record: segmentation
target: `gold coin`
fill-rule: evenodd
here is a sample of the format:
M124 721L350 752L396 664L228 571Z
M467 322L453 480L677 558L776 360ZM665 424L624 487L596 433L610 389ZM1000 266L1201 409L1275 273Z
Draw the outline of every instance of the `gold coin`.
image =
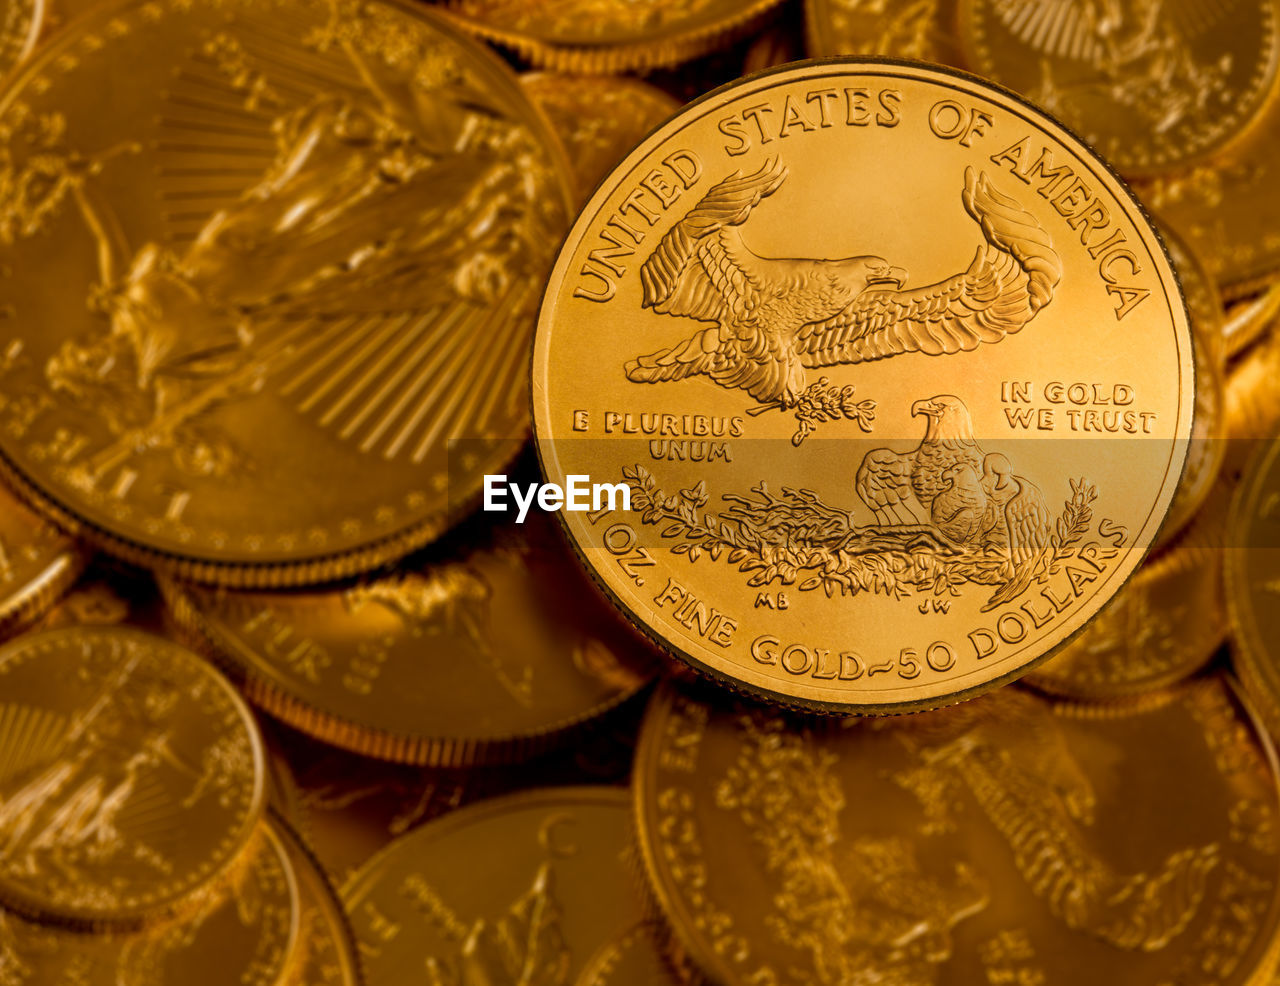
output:
M31 51L43 28L45 17L46 0L5 0L0 5L0 77L8 76Z
M805 9L810 53L820 56L849 55L878 55L913 59L963 67L957 20L957 0L806 0Z
M1195 248L1229 300L1244 298L1269 284L1280 272L1280 98L1267 107L1262 117L1244 138L1217 159L1135 183L1135 190ZM1254 9L1254 4L1237 4L1237 9Z
M1184 471L1153 550L1165 548L1191 520L1209 495L1221 468L1226 450L1224 413L1225 391L1224 371L1225 353L1223 304L1214 284L1197 255L1164 224L1156 221L1179 277L1193 328L1196 390L1194 420Z
M1232 626L1234 650L1241 678L1253 697L1273 736L1280 736L1280 606L1276 605L1280 588L1280 462L1280 441L1272 440L1259 449L1236 494L1229 531L1231 549L1225 553L1227 604Z
M1055 704L1017 687L1002 689L955 708L898 719L794 721L762 707L707 701L669 686L660 689L642 733L635 777L639 839L650 880L681 948L717 983L925 983L947 986L998 983L1070 986L1081 982L1245 986L1270 965L1280 908L1278 802L1273 751L1222 677L1212 677L1168 694L1166 702L1121 715Z
M1275 324L1280 314L1280 281L1268 286L1258 295L1228 305L1224 330L1228 356L1233 358L1245 352Z
M1108 701L1148 696L1190 676L1206 665L1226 639L1227 629L1222 580L1226 510L1231 488L1223 483L1215 485L1203 510L1173 543L1146 560L1102 611L1060 653L1027 675L1026 682L1052 694L1075 699Z
M133 630L99 627L65 629L20 637L0 650L0 871L0 900L33 917L86 925L135 924L190 907L192 894L222 876L244 853L262 810L264 758L252 717L232 688L202 661L174 643Z
M1276 387L1276 380L1280 378L1280 333L1273 329L1235 361L1228 376L1224 405L1228 442L1222 472L1223 481L1232 487L1239 484L1253 455L1260 444L1268 442L1280 432L1280 392Z
M469 32L510 49L540 68L584 74L611 73L676 65L707 53L749 30L763 20L765 14L782 0L633 0L624 4L609 0L446 0L446 10Z
M533 366L535 429L547 480L564 487L571 475L630 488L630 513L622 496L561 516L590 569L629 614L663 645L721 681L811 709L870 712L908 711L954 701L1022 673L1084 625L1132 572L1162 523L1185 459L1194 401L1192 345L1183 299L1158 238L1126 189L1091 151L1046 116L978 80L923 65L829 61L782 69L722 89L685 110L650 138L603 183L566 241L543 301Z
M1022 93L1082 135L1124 174L1154 174L1209 157L1243 135L1268 103L1275 84L1280 43L1280 6L1273 0L1237 0L1225 3L1163 4L1149 0L1127 3L1075 4L1029 0L960 0L960 33L969 67Z
M616 615L579 569L550 518L540 513L522 525L473 522L409 569L346 587L278 593L219 590L167 583L162 586L176 621L198 633L227 665L250 699L299 730L355 752L401 762L448 766L517 760L569 739L569 731L618 704L649 681L655 669L648 648Z
M298 953L291 963L290 986L361 986L362 980L353 933L341 903L327 876L299 837L285 825L279 824L278 830L283 840L299 885L300 909Z
M608 76L579 76L531 71L520 76L521 86L533 104L545 114L565 146L575 174L579 204L584 203L598 184L645 136L679 109L680 103L661 90L639 79Z
M49 610L77 579L88 561L88 553L69 537L28 509L5 489L0 488L0 633L10 633L33 622Z
M287 986L297 962L300 904L298 887L284 831L265 824L252 862L228 885L197 890L198 906L193 913L158 927L124 935L74 931L27 921L10 912L0 911L0 975L7 986Z
M165 1L111 6L82 18L32 62L0 103L6 146L0 225L9 333L3 361L0 456L30 496L65 526L130 559L209 581L270 585L340 576L395 557L437 535L519 448L528 423L525 354L541 279L564 225L569 181L556 142L498 59L416 4L389 2L286 0Z
M642 919L641 902L626 861L629 845L629 795L619 788L547 788L477 804L402 837L373 859L343 889L343 899L354 926L369 986L398 986L414 977L437 983L511 983L532 981L520 973L536 971L546 983L573 983L601 945L617 940Z

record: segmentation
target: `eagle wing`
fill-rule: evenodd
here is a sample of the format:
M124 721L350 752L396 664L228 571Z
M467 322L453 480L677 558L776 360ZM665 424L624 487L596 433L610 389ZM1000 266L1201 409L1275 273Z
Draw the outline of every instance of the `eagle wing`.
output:
M1048 544L1051 518L1042 493L1039 488L1022 477L1017 477L1020 489L1005 505L1005 518L1008 530L1010 559L1016 570L1032 562Z
M871 510L879 524L887 526L921 523L923 519L912 489L911 478L914 462L914 453L900 454L886 448L879 448L867 453L856 474L854 487L864 504Z
M962 200L967 213L981 226L986 240L967 270L937 284L909 290L865 291L832 318L806 324L797 335L796 350L805 366L812 367L863 362L909 352L937 355L972 350L982 343L994 343L1019 330L1051 300L1061 274L1061 262L1046 231L1018 202L993 188L986 175L967 169Z
M757 256L743 242L737 229L761 200L776 191L788 175L785 167L771 158L761 169L747 176L738 171L709 190L696 206L669 230L641 268L642 305L658 313L716 323L715 327L703 329L681 343L628 361L624 368L629 379L636 382L658 382L682 379L695 374L708 374L722 386L745 389L760 401L776 401L801 371L788 352L786 341L757 315L758 305L769 296L777 262Z
M768 160L760 170L745 177L739 170L710 189L698 204L665 234L641 269L642 305L656 312L713 322L746 320L756 305L759 287L768 280L767 263L747 249L732 229L742 224L761 200L777 191L787 176L787 169L775 158Z

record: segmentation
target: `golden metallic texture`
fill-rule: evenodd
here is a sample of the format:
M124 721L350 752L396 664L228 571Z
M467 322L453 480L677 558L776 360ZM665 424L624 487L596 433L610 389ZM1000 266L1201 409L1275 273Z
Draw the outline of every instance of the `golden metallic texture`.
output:
M805 0L806 24L810 54L821 56L848 55L878 55L906 58L963 67L957 19L958 0Z
M639 842L655 893L681 948L720 986L768 982L839 986L862 982L967 986L996 983L1072 986L1081 983L1243 986L1270 972L1280 904L1278 802L1273 751L1223 677L1213 677L1184 686L1158 707L1099 715L1050 702L1014 685L954 708L890 720L793 719L754 705L714 702L667 685L659 691L643 730L635 778Z
M28 509L6 489L0 487L0 633L9 634L32 623L49 610L77 579L88 561L89 552L55 527Z
M1280 317L1280 281L1269 285L1257 295L1236 302L1228 306L1224 331L1229 357L1235 357L1246 351L1262 336L1275 325Z
M1226 359L1224 333L1224 307L1215 285L1200 259L1178 235L1157 219L1156 225L1162 236L1180 281L1193 328L1196 391L1193 427L1184 471L1153 550L1158 551L1168 546L1192 519L1205 501L1219 474L1226 451L1224 414L1225 390L1224 367Z
M21 636L0 651L0 901L33 917L89 926L140 924L195 907L193 894L219 879L244 855L262 810L264 777L263 749L250 714L231 687L204 662L172 642L131 629L77 627Z
M299 965L299 925L301 905L288 836L273 824L266 824L253 860L231 883L198 891L198 908L192 913L152 929L122 935L69 930L28 921L0 909L0 971L7 986L220 986L329 986L324 980L302 983L293 976Z
M277 823L277 830L284 843L299 886L300 908L298 951L291 963L292 970L289 982L293 986L362 986L363 980L355 941L348 918L329 878L298 835L282 823Z
M30 63L0 102L6 152L0 196L0 251L10 309L0 370L0 459L27 496L76 533L135 561L203 580L262 585L341 576L395 557L439 534L519 448L527 426L526 349L543 274L564 225L569 183L558 145L498 59L416 4L346 0L163 0L109 5L81 19Z
M1204 668L1227 638L1227 620L1222 580L1226 508L1231 490L1221 482L1212 488L1209 500L1180 537L1146 560L1103 610L1054 657L1026 676L1026 682L1051 694L1069 698L1094 701L1133 700L1171 686Z
M474 521L405 571L343 587L278 593L210 589L165 582L163 589L176 621L200 634L252 700L297 729L354 752L402 762L447 766L517 760L567 740L569 731L618 704L652 678L656 663L644 641L622 622L577 565L553 519L538 511L522 525Z
M1190 243L1221 287L1228 300L1242 299L1268 286L1280 273L1280 98L1274 99L1255 126L1239 141L1215 159L1134 183L1136 192ZM1254 5L1242 3L1235 5L1243 9Z
M531 72L520 75L520 84L535 107L542 111L565 146L576 180L578 204L584 204L598 184L642 139L679 109L680 103L665 92L641 80L626 77L566 75L547 72Z
M967 66L1022 93L1074 129L1125 174L1153 175L1198 162L1228 147L1252 126L1269 102L1276 84L1280 39L1280 5L1274 0L1189 0L1179 3L1145 0L1121 2L1075 0L959 0L960 35Z
M612 0L446 0L445 9L465 30L511 50L540 68L583 74L611 73L674 66L711 51L755 28L781 0L632 0L623 4Z
M462 805L493 793L494 770L469 771L427 770L359 757L298 736L282 737L279 766L289 771L287 815L324 867L339 885L395 838Z
M46 16L46 7L49 0L1 0L0 5L0 77L6 77L27 57L43 29Z
M647 141L602 184L566 241L545 297L535 344L533 391L538 449L548 480L565 486L571 474L630 486L630 513L618 502L561 516L586 564L631 617L663 646L720 681L809 709L876 713L920 710L964 698L1023 673L1085 625L1129 576L1157 534L1183 470L1195 398L1191 333L1179 287L1156 233L1126 188L1091 151L1053 121L1004 91L937 67L889 62L829 61L783 69L738 82L688 107Z
M643 917L641 898L625 859L629 850L629 794L614 787L545 788L474 805L399 839L372 860L343 888L343 899L353 923L370 986L396 986L425 975L425 982L514 984L540 981L527 976L535 969L544 983L575 983L601 947L621 941Z
M1261 445L1236 493L1229 531L1231 549L1225 553L1227 601L1232 627L1234 651L1242 679L1256 703L1273 736L1280 736L1280 607L1277 603L1280 586L1280 440L1273 440Z

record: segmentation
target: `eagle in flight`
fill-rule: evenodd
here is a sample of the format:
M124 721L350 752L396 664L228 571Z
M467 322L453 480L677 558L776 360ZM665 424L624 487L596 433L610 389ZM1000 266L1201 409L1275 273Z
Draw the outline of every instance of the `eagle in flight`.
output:
M625 375L634 382L657 383L704 374L723 387L745 390L761 404L792 408L805 388L805 368L857 363L913 352L936 355L967 351L1018 331L1049 303L1061 275L1061 264L1046 231L1017 201L993 189L986 175L967 168L962 203L985 237L968 269L936 284L905 289L908 272L877 256L824 259L767 258L745 245L740 229L756 206L782 186L789 172L775 158L751 175L735 173L713 187L663 238L641 268L642 304L656 312L711 323L681 343L626 362Z

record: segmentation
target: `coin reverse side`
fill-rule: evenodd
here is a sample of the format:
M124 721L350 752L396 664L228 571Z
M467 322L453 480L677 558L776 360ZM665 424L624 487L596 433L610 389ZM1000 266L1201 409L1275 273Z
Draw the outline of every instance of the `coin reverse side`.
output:
M911 63L832 61L793 66L727 87L692 105L641 145L601 186L566 241L543 301L533 367L535 429L547 480L564 484L570 474L628 486L631 508L561 514L586 564L630 615L669 650L723 682L803 707L844 712L895 712L944 704L1019 675L1079 630L1127 578L1156 534L1182 471L1195 403L1192 347L1185 306L1161 243L1133 197L1101 160L1062 127L1010 94L967 76Z

